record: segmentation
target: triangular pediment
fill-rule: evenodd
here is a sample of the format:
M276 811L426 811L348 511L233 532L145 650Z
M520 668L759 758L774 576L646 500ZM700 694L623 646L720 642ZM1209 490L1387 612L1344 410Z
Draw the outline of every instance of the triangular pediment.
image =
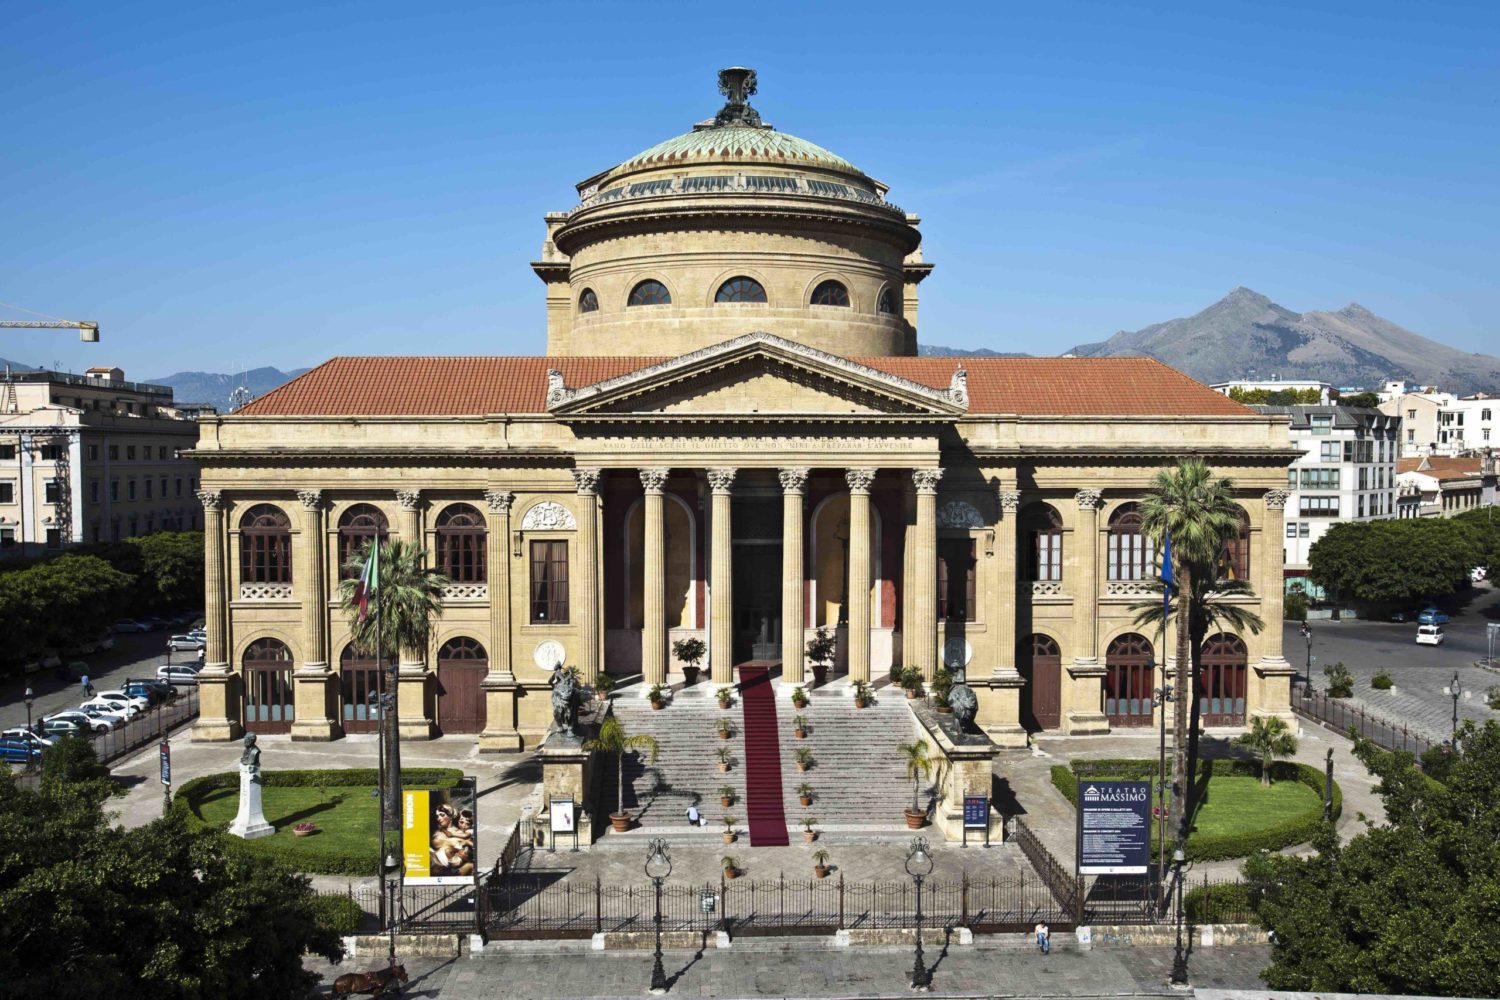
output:
M549 373L548 407L555 416L573 419L661 418L666 419L827 419L848 418L928 420L953 418L966 412L966 396L961 387L937 389L767 334L752 334L587 386L567 387L557 373Z

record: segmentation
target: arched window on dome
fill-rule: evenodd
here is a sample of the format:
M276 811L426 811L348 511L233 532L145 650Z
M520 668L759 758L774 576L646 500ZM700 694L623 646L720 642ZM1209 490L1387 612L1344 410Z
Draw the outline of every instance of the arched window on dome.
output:
M830 279L819 283L814 289L811 296L811 304L817 305L841 307L847 307L851 305L847 288L841 282Z
M880 294L877 306L878 312L884 314L896 314L894 291L887 286Z
M768 302L765 290L759 282L752 278L743 275L729 279L720 286L715 297L715 303L764 303Z
M590 288L585 288L580 295L578 301L578 311L581 313L589 313L597 311L599 307L598 299L596 293Z
M639 306L662 305L671 304L671 295L665 285L653 279L649 279L636 284L632 290L628 299L628 306Z

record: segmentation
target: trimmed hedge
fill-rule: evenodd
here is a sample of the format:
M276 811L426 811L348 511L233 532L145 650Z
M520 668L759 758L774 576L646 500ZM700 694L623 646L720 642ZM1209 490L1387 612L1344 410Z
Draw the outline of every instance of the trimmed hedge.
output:
M256 856L273 858L302 873L353 876L371 876L379 874L376 857L318 849L318 845L276 841L270 837L246 842L236 837L225 837L227 849L243 851ZM262 771L265 787L375 787L378 782L378 771L372 768L357 769ZM210 824L198 813L198 804L208 792L239 786L239 772L223 772L203 776L187 781L174 796L172 807L182 818L190 830L227 829L227 824ZM443 768L402 768L403 786L419 788L452 788L463 776L462 770Z
M318 925L342 936L352 935L358 932L363 915L361 908L353 899L346 895L318 894L313 897L312 903Z
M1318 804L1301 817L1256 831L1222 836L1189 836L1185 849L1186 857L1193 861L1215 861L1245 857L1260 851L1275 851L1311 840L1322 824L1322 799L1325 775L1318 769L1306 764L1278 761L1271 765L1272 780L1297 780L1315 792ZM1079 778L1103 780L1158 780L1160 764L1157 760L1130 759L1076 761L1070 766L1054 765L1051 769L1051 781L1076 809ZM1259 776L1259 762L1244 760L1200 760L1198 764L1198 779L1216 776ZM1341 815L1342 791L1334 782L1332 816L1335 821ZM1154 850L1157 838L1154 823L1151 833Z
M1261 923L1250 887L1245 883L1235 882L1201 886L1185 893L1183 903L1187 920L1193 924Z

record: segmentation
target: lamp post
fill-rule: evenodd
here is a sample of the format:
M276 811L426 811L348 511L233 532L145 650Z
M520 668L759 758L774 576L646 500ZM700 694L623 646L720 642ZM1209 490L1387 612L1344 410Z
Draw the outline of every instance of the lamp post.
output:
M1305 675L1311 683L1311 654L1312 630L1305 620L1301 626L1301 633L1306 643L1306 656Z
M1174 958L1169 980L1170 987L1175 990L1187 990L1191 988L1188 977L1187 956L1184 948L1183 933L1184 916L1183 909L1183 883L1185 864L1185 852L1180 844L1173 852L1176 888L1176 918L1175 922L1176 936Z
M1166 713L1167 705L1174 701L1173 685L1166 683L1153 690L1153 705L1157 708L1160 720L1159 757L1159 779L1157 783L1158 855L1157 877L1160 888L1160 907L1164 910L1167 903L1165 894L1166 876L1166 846L1165 835L1167 815L1167 769L1165 751Z
M1459 700L1463 692L1458 674L1456 670L1447 693L1451 696L1453 702L1452 719L1452 741L1456 747L1456 737L1459 720L1458 708Z
M662 940L662 893L663 881L671 874L672 866L667 841L663 838L655 838L650 842L644 871L652 881L655 889L655 912L654 916L655 952L649 992L656 995L664 994L668 989L663 963Z
M383 888L388 885L390 889L390 901L388 905L388 968L396 968L396 933L399 920L398 909L398 888L401 884L397 876L402 865L394 850L387 850L382 865L382 876Z
M932 976L924 962L922 934L922 881L933 871L934 861L929 850L927 838L915 837L905 860L905 870L914 879L916 895L915 923L916 927L916 941L915 960L911 975L911 989L919 991L931 990Z
M27 711L27 729L28 735L33 735L33 714L34 690L29 686L27 686L24 693L24 699Z

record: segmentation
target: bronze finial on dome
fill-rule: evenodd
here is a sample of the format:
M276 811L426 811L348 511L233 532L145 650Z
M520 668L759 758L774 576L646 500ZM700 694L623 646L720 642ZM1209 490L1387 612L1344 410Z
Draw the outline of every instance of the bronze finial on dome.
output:
M759 114L748 102L748 98L757 93L757 78L755 70L742 67L731 67L720 70L718 77L718 90L727 98L726 105L715 115L714 126L719 127L734 125L760 127L762 123Z

